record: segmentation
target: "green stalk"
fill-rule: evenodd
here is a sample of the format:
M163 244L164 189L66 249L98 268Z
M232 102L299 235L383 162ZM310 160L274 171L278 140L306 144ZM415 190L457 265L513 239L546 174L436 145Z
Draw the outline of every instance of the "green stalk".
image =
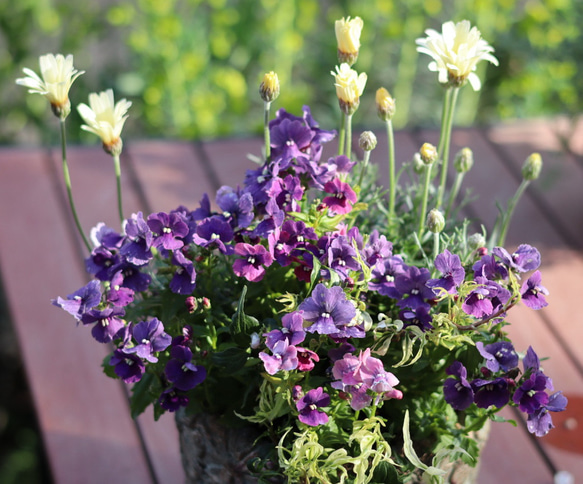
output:
M530 182L529 180L525 180L523 179L515 194L509 202L507 210L503 218L503 225L500 234L498 238L498 246L503 246L505 242L506 237L508 228L516 206L519 200L526 189Z
M346 126L346 142L345 155L350 158L351 158L351 154L352 134L352 128L351 123L352 119L352 115L351 114L345 116Z
M338 141L338 155L342 155L343 153L344 148L346 131L345 130L345 123L346 115L342 110L341 116L340 129Z
M441 206L445 190L449 160L449 152L454 113L459 91L459 87L452 87L449 99L446 119L441 121L445 123L445 129L443 132L443 142L440 140L438 151L440 157L442 161L440 183L437 196L436 209Z
M425 168L425 179L422 197L422 203L421 207L419 223L418 236L419 241L421 241L425 225L426 214L427 208L428 195L430 183L431 175L431 165L427 165Z
M445 213L445 217L447 220L451 210L454 202L459 192L465 173L457 173L454 182L453 186L450 192L446 210Z
M440 242L440 233L436 231L433 235L434 238L433 243L433 260L435 260L439 254Z
M91 246L82 229L75 207L72 194L71 181L67 162L66 149L66 138L65 119L61 119L60 122L62 163L64 179L67 191L69 204L72 212L77 229L88 251L91 252Z
M394 135L392 121L393 120L387 119L386 122L388 149L389 177L389 206L388 217L389 227L391 227L394 216L396 192L396 187L397 181L395 175L395 156Z
M124 220L122 204L122 198L121 177L120 158L119 154L114 154L113 157L115 169L116 181L117 188L118 206L118 210L121 224L123 225Z
M269 128L270 112L270 108L271 102L265 101L264 104L264 133L265 151L265 155L267 161L270 157L270 133Z
M358 186L362 188L362 181L370 159L370 155L371 151L369 150L364 150L364 158L362 162L362 166L358 182Z

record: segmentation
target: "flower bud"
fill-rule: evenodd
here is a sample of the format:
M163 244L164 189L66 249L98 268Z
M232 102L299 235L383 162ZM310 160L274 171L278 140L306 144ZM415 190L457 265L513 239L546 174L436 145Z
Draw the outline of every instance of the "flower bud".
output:
M385 121L391 120L395 113L395 101L390 94L385 88L381 87L376 91L375 100L377 111L379 118Z
M375 135L372 131L364 131L359 138L359 144L360 148L364 151L371 151L376 148L377 143L377 139Z
M416 174L419 175L424 174L426 165L425 164L421 158L421 156L419 152L418 152L414 154L412 161L413 169Z
M195 297L191 296L190 296L186 298L185 303L187 310L190 314L194 313L198 307L198 303Z
M532 153L526 160L522 168L522 175L525 181L532 181L537 179L540 175L542 167L542 159L539 153Z
M262 99L266 102L271 102L275 100L279 95L280 91L280 86L278 77L276 73L271 71L265 74L262 81L260 85L259 92Z
M454 167L458 173L466 173L472 168L474 161L473 157L473 153L471 149L467 147L460 149L456 155L454 161Z
M484 236L480 233L475 233L470 236L469 236L467 241L468 245L471 250L476 250L481 247L483 247L486 245L486 241Z
M445 220L443 214L437 209L432 209L428 214L426 220L426 225L429 231L433 233L440 233L444 228L445 224Z
M433 164L437 159L438 156L437 149L435 146L429 143L424 143L420 149L419 153L424 164L429 165Z
M363 20L359 17L352 18L348 17L345 19L337 20L335 23L335 32L337 43L337 48L338 58L340 63L346 63L351 66L357 61L360 45L360 38L363 26Z

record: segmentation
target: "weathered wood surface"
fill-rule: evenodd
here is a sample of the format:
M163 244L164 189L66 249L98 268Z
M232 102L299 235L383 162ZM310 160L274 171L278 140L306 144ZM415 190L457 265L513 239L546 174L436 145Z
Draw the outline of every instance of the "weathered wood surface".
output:
M125 387L103 375L99 366L107 350L95 342L84 328L75 329L71 319L49 304L50 298L71 293L87 280L80 259L84 249L76 234L61 181L59 152L22 148L0 149L0 215L5 222L0 234L0 268L12 320L16 330L55 483L181 483L185 479L180 462L177 432L171 415L156 423L148 412L135 422L129 418ZM543 366L553 377L556 389L562 389L573 401L567 412L555 415L556 429L543 439L534 440L523 428L516 429L508 424L494 424L480 473L480 484L506 482L551 483L555 472L564 469L583 482L582 434L576 423L583 423L583 319L577 309L583 264L583 190L583 144L576 135L570 143L561 143L558 134L565 130L559 122L531 121L480 129L457 130L454 134L452 152L465 145L473 147L476 163L463 185L472 188L478 197L467 212L490 228L497 213L493 198L505 203L520 183L520 168L528 153L540 151L545 163L541 179L531 185L517 209L507 241L510 247L526 242L539 247L543 257L543 284L550 290L549 307L537 312L522 308L511 312L511 334L519 352L532 344L540 355L551 357ZM241 184L245 170L252 166L245 153L260 154L260 139L231 139L200 143L176 142L157 140L127 142L121 161L124 175L124 211L167 211L181 204L194 209L204 192L211 194L222 184ZM87 231L100 220L116 227L116 198L111 159L97 147L79 147L68 151L73 188L81 222ZM397 162L409 160L424 141L436 142L437 132L417 130L397 133ZM381 176L386 178L386 143L381 135L372 159L381 162Z

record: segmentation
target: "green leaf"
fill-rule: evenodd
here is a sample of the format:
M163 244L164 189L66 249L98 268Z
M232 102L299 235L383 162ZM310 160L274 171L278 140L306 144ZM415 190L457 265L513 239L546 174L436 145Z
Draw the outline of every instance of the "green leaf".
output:
M109 362L112 356L111 354L108 354L104 359L102 363L103 372L109 377L115 379L119 379L119 378L115 372L114 366L110 365Z
M406 409L403 425L403 432L404 444L403 448L406 458L414 465L429 475L439 477L444 475L447 472L432 466L428 466L421 461L414 450L413 443L410 436L409 425L409 411Z
M248 359L248 355L244 349L237 347L232 347L222 351L212 354L211 359L214 364L220 367L227 374L233 374L243 369Z
M244 304L247 291L247 286L244 286L240 298L238 302L237 309L232 318L232 323L230 327L230 331L235 341L239 344L245 346L249 346L251 334L259 329L260 325L256 318L246 315L244 311Z

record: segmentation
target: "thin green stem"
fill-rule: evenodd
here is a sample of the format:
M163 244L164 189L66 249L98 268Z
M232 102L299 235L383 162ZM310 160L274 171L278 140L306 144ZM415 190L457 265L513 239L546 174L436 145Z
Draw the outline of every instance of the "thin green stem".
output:
M439 141L437 149L439 158L441 159L444 144L446 136L445 137L447 115L449 107L451 95L451 89L449 86L445 91L444 101L442 107L441 120ZM434 177L438 174L440 164L436 163L432 168L432 177Z
M346 115L343 111L341 114L340 129L338 143L338 155L342 155L344 152L345 137L346 133L345 128L345 123Z
M422 202L421 206L419 224L418 235L419 241L421 241L425 225L426 214L429 189L431 176L431 165L427 165L425 168L425 179L422 197Z
M526 189L530 182L529 180L525 180L523 179L516 192L509 202L507 210L503 218L503 223L498 240L498 246L502 246L504 245L511 218L512 218L515 208L519 200Z
M388 145L389 180L389 198L388 217L389 227L392 226L392 222L394 217L395 206L396 190L397 181L395 175L395 156L394 135L392 122L389 118L386 122L387 137Z
M269 128L270 112L270 108L271 102L265 101L264 104L264 133L265 151L265 155L267 161L270 157L270 133Z
M449 160L449 152L453 122L454 113L459 91L459 87L453 87L451 90L451 95L449 99L446 119L441 121L446 123L444 132L443 133L443 144L440 138L440 145L441 149L438 149L439 156L442 161L440 182L436 204L436 208L440 207L442 203L445 190Z
M362 182L370 159L370 155L371 151L369 150L365 150L364 153L364 157L362 162L362 166L358 182L358 186L362 188Z
M352 134L352 115L346 115L345 119L346 123L346 141L345 139L346 144L345 153L344 153L347 157L351 158L351 154Z
M123 227L124 218L123 213L122 196L121 179L121 175L120 158L119 154L115 154L113 157L116 179L117 190L118 204L118 210L121 223Z
M64 179L67 191L70 208L78 231L88 251L91 252L91 246L82 229L75 207L72 194L71 181L68 167L66 151L66 138L65 119L61 119L60 121L62 164Z
M437 257L439 253L440 245L440 234L441 233L437 232L433 234L434 241L433 239L433 259L434 261Z
M445 213L445 219L447 220L451 210L454 202L459 192L465 173L457 173L454 182L453 186L450 192L446 210Z

